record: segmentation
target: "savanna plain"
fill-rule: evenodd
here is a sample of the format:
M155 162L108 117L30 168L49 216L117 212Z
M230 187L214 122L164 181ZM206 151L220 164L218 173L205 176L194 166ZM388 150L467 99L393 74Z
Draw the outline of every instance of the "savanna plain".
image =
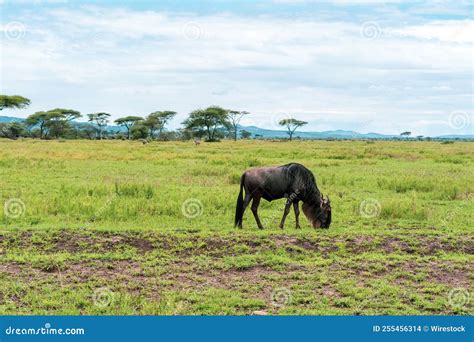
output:
M46 141L26 140L0 140L0 314L11 314L226 315L366 315L473 314L474 266L474 142L447 143L420 141L227 141L195 145L190 142L87 141ZM301 215L302 229L296 230L293 212L288 216L284 231L278 227L285 201L262 202L259 212L265 230L258 230L250 210L245 213L243 229L233 228L234 211L242 172L253 167L285 164L298 161L314 172L319 190L331 199L333 218L330 229L313 229Z

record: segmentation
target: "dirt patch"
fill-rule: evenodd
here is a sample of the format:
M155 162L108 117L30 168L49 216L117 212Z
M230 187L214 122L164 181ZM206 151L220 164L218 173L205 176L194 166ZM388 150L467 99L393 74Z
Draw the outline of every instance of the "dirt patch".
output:
M306 250L313 251L319 251L322 249L319 247L313 242L312 242L308 240L301 239L297 239L295 242L295 245Z
M100 232L91 232L81 233L63 230L62 231L46 233L40 232L35 236L30 232L25 232L20 235L18 240L14 239L9 241L5 239L2 244L6 247L13 246L17 246L23 250L40 250L46 253L62 253L66 252L72 254L84 252L93 253L102 253L105 251L119 251L131 247L135 248L141 253L146 253L154 249L152 242L145 237L137 236L128 233L116 234Z
M392 253L401 252L411 254L415 251L409 244L409 243L401 239L392 237L385 237L380 240L375 237L364 235L354 238L350 238L345 241L340 241L345 243L346 249L350 254L359 254L371 252L377 252Z
M175 289L183 290L187 290L191 289L196 290L206 288L211 288L232 289L241 284L259 284L265 276L280 274L269 267L259 266L255 266L242 269L228 269L224 270L218 269L214 270L195 268L190 264L186 262L179 262L174 264L169 268L174 271L162 274L162 279L170 281Z
M204 255L217 258L221 257L246 253L254 254L260 252L274 249L274 246L270 243L268 239L264 238L248 236L243 237L239 236L186 236L175 242L167 251L176 256L183 258L199 255Z
M271 237L277 247L285 246L291 244L296 244L297 242L297 238L293 236L283 235L273 235Z
M67 264L60 272L65 280L69 280L73 281L77 280L83 282L94 279L101 280L105 279L111 281L115 278L120 278L123 280L131 279L136 280L145 277L143 270L139 264L132 261L121 260L117 261L100 263L95 262L91 263L77 263Z
M136 238L128 241L128 243L132 246L145 253L150 251L154 249L152 244L149 240L142 238Z
M189 257L199 255L205 255L215 257L220 257L245 253L254 254L264 251L272 251L278 248L283 248L291 255L306 253L318 253L324 257L329 257L343 247L351 255L373 252L424 255L435 255L441 253L459 253L474 254L474 239L470 236L456 237L453 241L440 236L407 235L402 237L361 235L356 237L330 236L316 236L302 237L287 235L271 235L267 237L245 236L218 236L174 235L170 233L150 233L146 235L133 232L116 233L106 232L76 232L64 230L58 232L42 233L23 232L19 235L1 236L0 244L3 252L10 247L25 250L40 250L46 253L96 253L125 251L131 247L141 254L145 254L154 251L163 251L179 257Z
M326 286L322 288L322 293L325 297L334 298L341 298L342 296L340 292L336 290L331 286Z
M53 245L50 251L55 253L60 252L78 253L80 251L84 250L86 246L93 246L95 243L94 238L88 236L72 233L65 231L61 231L60 233L53 237L52 241L51 241Z
M4 263L0 264L0 274L6 274L12 276L18 276L21 272L21 268L20 264L16 263Z
M386 238L381 242L380 247L385 253L395 253L399 252L408 254L412 254L418 251L410 245L407 241L402 240L398 238ZM420 252L419 249L418 252Z
M55 264L48 267L37 265L13 263L5 263L0 266L0 274L4 274L17 280L26 282L39 281L44 282L53 281L60 281L64 284L82 282L86 282L92 280L99 280L114 281L117 277L123 280L144 278L144 271L137 262L120 260L121 261L106 261L102 262L92 261L84 262L64 263L60 265Z
M252 267L241 270L234 270L234 269L216 272L209 272L203 275L205 279L205 285L218 288L228 289L228 290L240 288L242 286L250 285L255 284L261 284L264 280L264 276L279 274L268 267L257 266ZM260 294L263 296L265 294Z
M312 253L320 253L323 257L327 257L331 253L338 251L339 248L336 244L337 241L332 241L326 238L298 238L293 236L281 235L275 235L271 237L277 247L283 247L291 254L296 254L295 252L299 249Z
M330 266L331 272L350 274L352 279L362 286L368 281L390 277L399 271L405 272L410 275L404 277L403 273L394 281L398 283L407 282L417 282L427 280L432 283L448 285L452 287L462 286L469 287L472 282L469 278L471 274L469 270L474 268L474 262L462 263L456 263L449 261L423 261L418 261L389 262L383 263L375 261L372 262L368 261L360 262L355 268L353 264L344 264L334 263ZM423 278L419 280L415 280L411 277L419 276L420 272L426 273Z
M435 255L441 252L448 252L474 254L474 241L472 238L460 239L453 241L448 241L444 240L440 237L413 235L406 239L395 237L381 237L378 240L369 236L363 236L352 239L346 241L346 250L352 254L358 254L370 252L382 252L390 254L395 253L423 255Z
M147 268L137 262L124 260L110 261L67 262L59 266L55 266L47 269L29 264L5 263L0 266L0 274L5 274L7 278L24 283L56 284L61 287L66 287L89 282L103 286L124 287L137 294L144 295L153 290L160 289L165 289L177 291L205 291L211 288L244 291L249 286L269 283L265 278L270 276L279 277L288 274L275 271L269 267L257 266L241 269L214 270L194 268L192 264L187 262L182 262L171 264L164 268L159 267L155 270L151 267ZM272 289L263 286L250 296L257 298L267 298ZM295 270L301 270L298 266Z
M469 279L471 273L474 268L474 262L468 262L464 265L457 265L451 262L430 262L425 266L428 271L428 277L430 281L436 283L440 283L449 285L453 287L464 287L469 288L472 284L472 280Z

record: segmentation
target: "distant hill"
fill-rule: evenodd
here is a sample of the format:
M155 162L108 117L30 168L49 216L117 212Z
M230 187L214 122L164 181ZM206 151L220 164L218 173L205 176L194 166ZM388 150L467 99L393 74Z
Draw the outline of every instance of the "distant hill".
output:
M474 140L474 135L441 135L436 137L436 138L443 139L465 139Z
M24 119L20 118L11 117L5 116L0 116L0 123L18 122L24 121Z
M330 130L332 131L312 132L295 132L294 138L309 139L389 139L400 138L400 135L389 135L372 132L370 133L360 133L355 131L339 130ZM239 126L239 130L245 130L251 133L253 137L257 136L266 139L277 138L287 138L288 136L285 130L274 130L261 128L254 126ZM474 135L442 135L430 137L434 139L448 139L452 140L457 139L463 139L474 140ZM23 120L25 119L5 116L0 116L0 123L17 122L25 121ZM121 132L125 131L124 127L111 125L106 127L107 131ZM76 124L84 124L84 122L73 122Z
M295 138L299 137L303 139L389 139L394 138L399 136L396 135L385 135L376 133L372 133L362 134L354 131L338 130L331 130L333 131L311 132L295 132L294 136ZM275 130L263 129L258 127L252 126L240 126L239 129L249 131L253 136L258 135L264 138L287 138L288 136L287 132L283 130Z
M312 132L295 132L294 138L309 139L389 139L400 138L400 135L390 135L371 132L369 133L360 133L355 131L339 130L330 130L332 131ZM287 138L289 134L284 130L273 130L265 129L254 126L239 126L239 130L245 130L251 133L254 138L257 135L263 138ZM435 136L430 138L437 139L465 139L474 140L474 135L443 135L441 136Z

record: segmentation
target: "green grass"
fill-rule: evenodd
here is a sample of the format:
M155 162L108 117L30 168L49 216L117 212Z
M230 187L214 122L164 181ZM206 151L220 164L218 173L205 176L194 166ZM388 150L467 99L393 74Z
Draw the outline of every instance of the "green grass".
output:
M474 218L474 151L472 143L403 142L297 141L291 142L245 141L202 144L196 148L191 142L142 143L123 141L18 141L0 140L0 204L8 210L0 210L0 314L379 314L473 314ZM301 162L315 173L319 189L332 198L333 222L329 230L313 230L302 216L302 230L295 230L293 212L289 215L284 232L278 228L285 201L263 202L259 212L266 230L259 231L250 212L246 212L243 231L234 229L232 224L241 173L248 168L266 165L281 165L290 162ZM460 287L461 294L461 305L454 305L448 293ZM462 296L466 291L472 295L469 303L462 303Z

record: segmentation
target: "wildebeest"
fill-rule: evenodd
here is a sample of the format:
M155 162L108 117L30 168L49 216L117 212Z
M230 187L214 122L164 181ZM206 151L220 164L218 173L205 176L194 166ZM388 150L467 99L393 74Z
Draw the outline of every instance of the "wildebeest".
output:
M296 228L300 228L299 221L299 201L303 202L302 208L305 215L314 228L329 228L331 221L331 209L329 197L325 199L318 189L316 183L315 178L311 171L302 165L297 163L292 163L275 167L266 167L256 168L245 171L241 177L240 190L237 200L235 219L235 226L241 228L245 210L252 199L251 209L257 224L260 229L264 228L260 221L258 214L258 208L261 198L270 201L283 198L287 199L282 219L280 223L280 228L284 227L285 220L290 210L291 204L293 204L296 221ZM243 196L243 190L245 190L245 199Z

